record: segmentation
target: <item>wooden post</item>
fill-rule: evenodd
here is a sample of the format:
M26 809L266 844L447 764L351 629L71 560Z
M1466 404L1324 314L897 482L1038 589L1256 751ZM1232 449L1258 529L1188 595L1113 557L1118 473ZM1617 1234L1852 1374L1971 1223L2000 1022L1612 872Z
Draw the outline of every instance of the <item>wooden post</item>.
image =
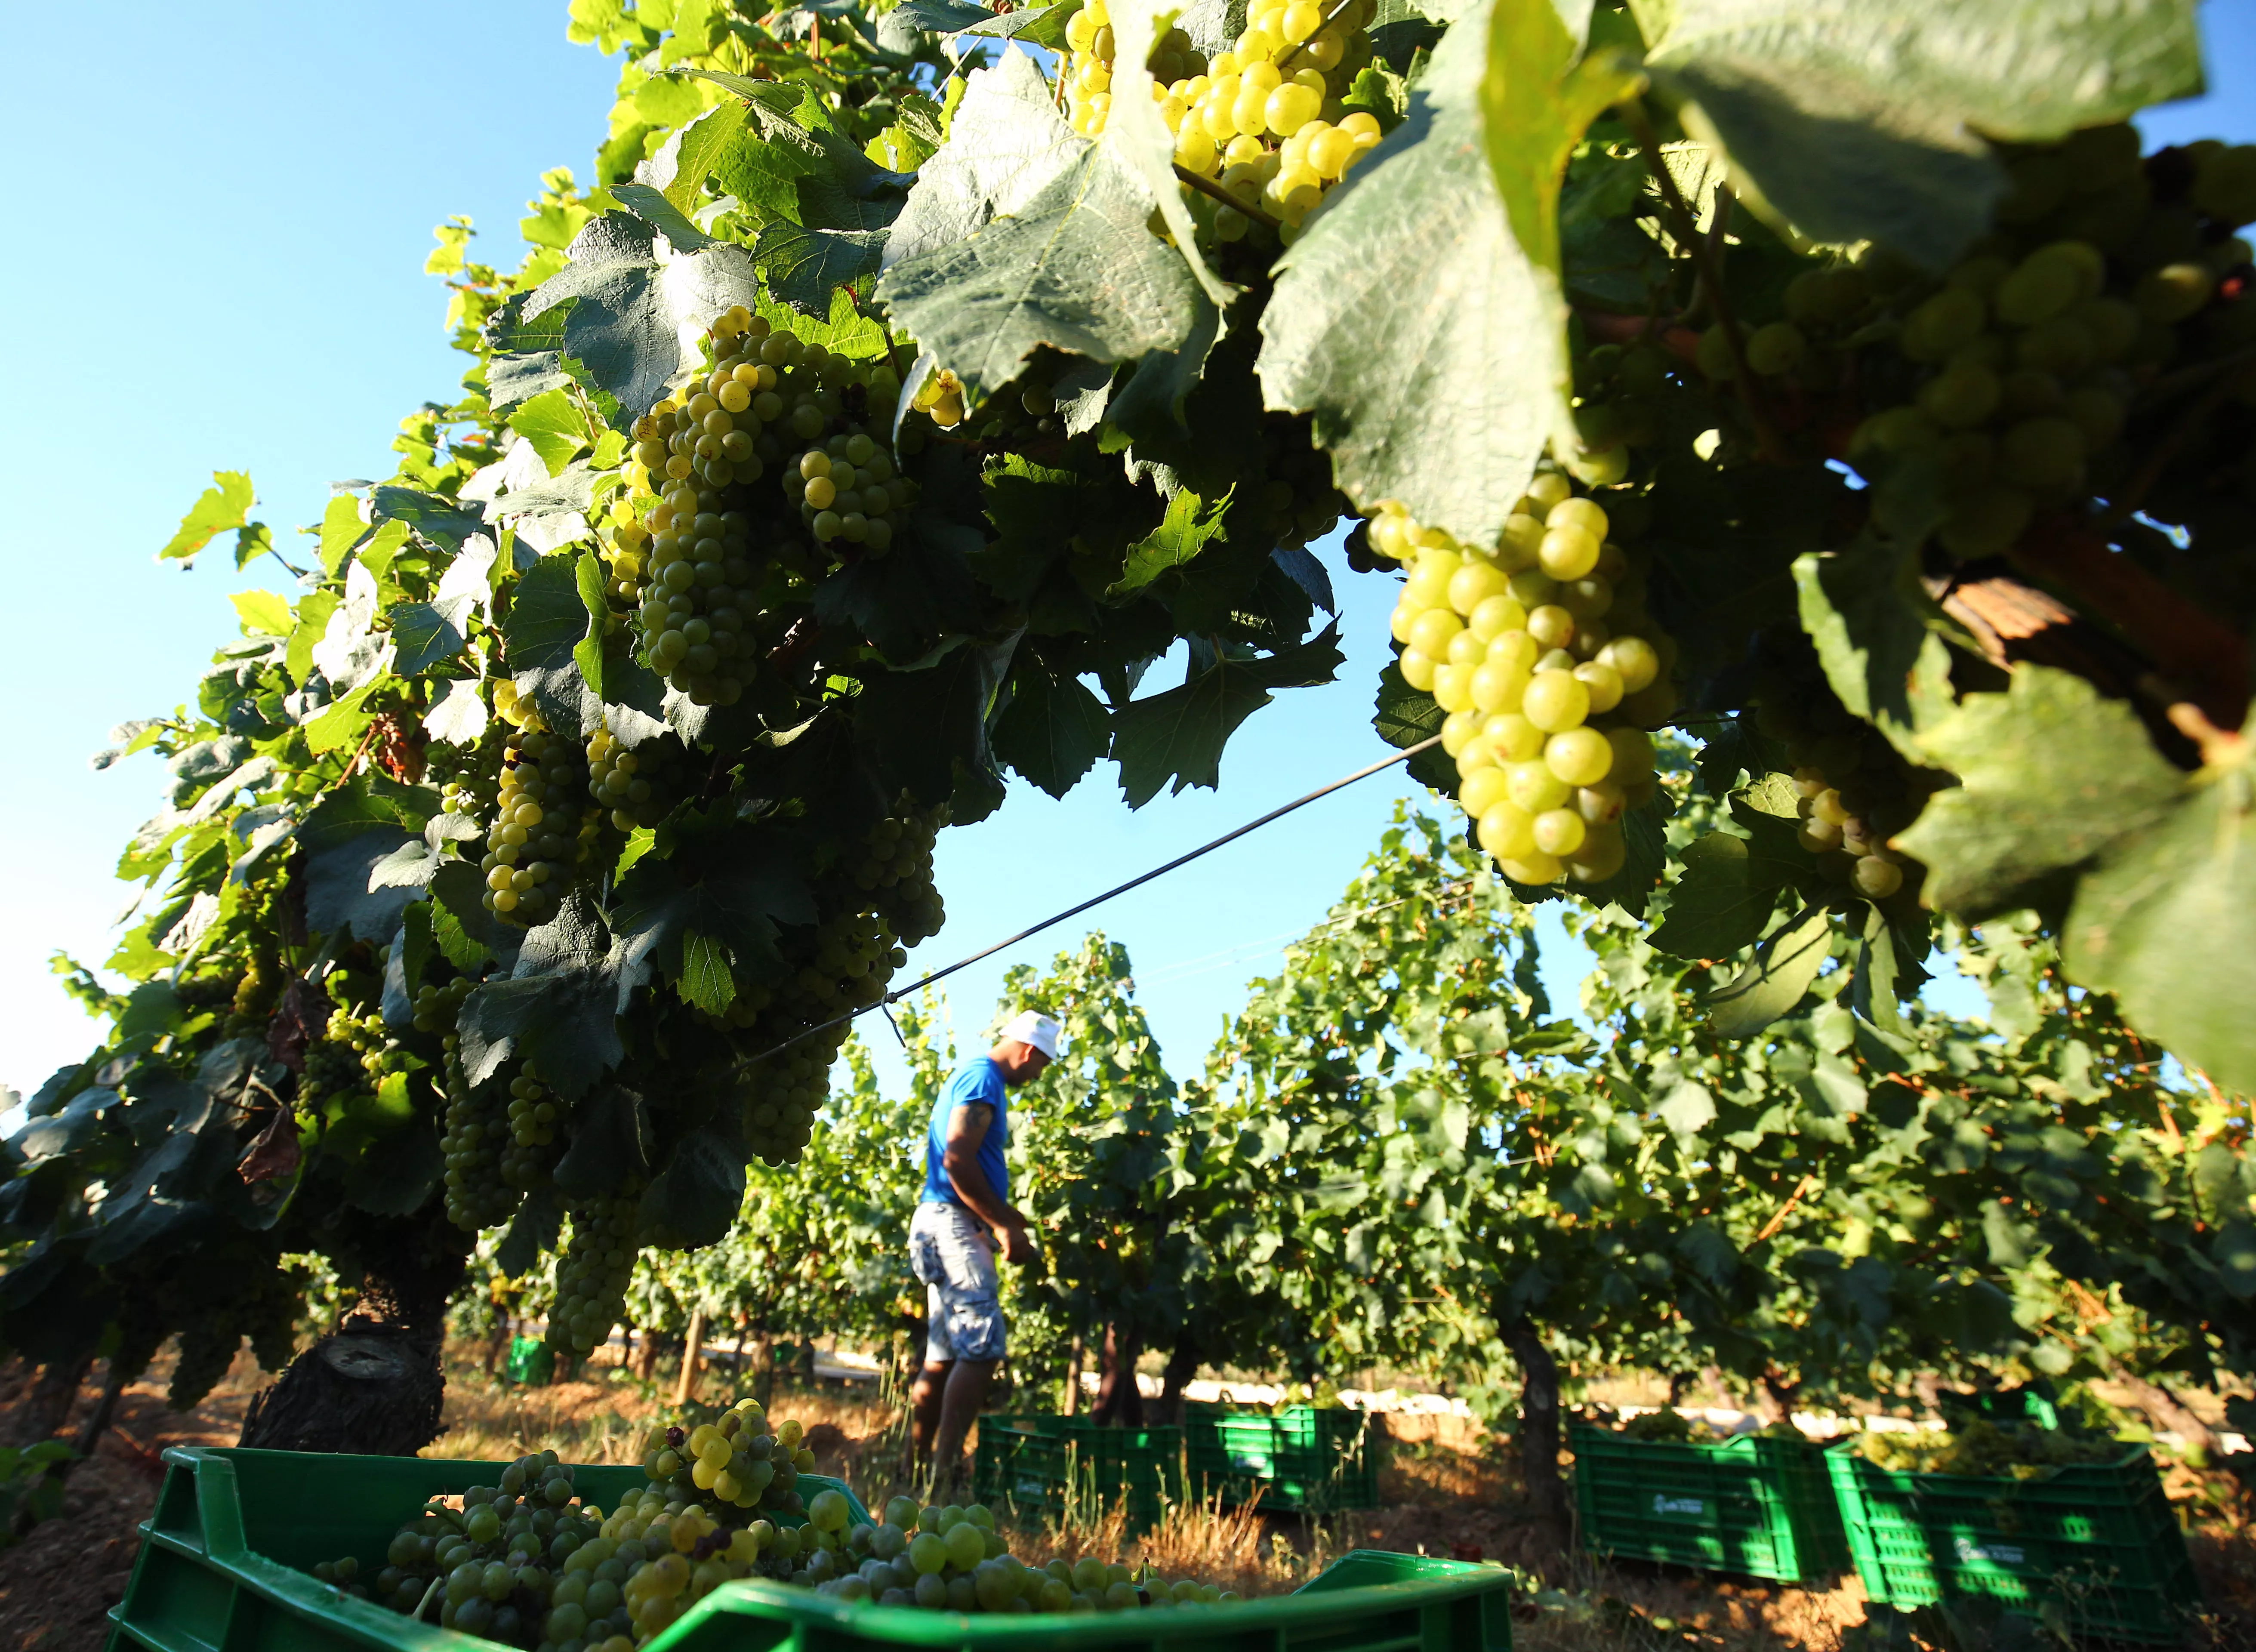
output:
M677 1408L687 1404L694 1395L706 1325L706 1316L701 1308L693 1311L689 1324L684 1353L673 1402Z
M1082 1378L1085 1352L1084 1334L1077 1328L1072 1338L1061 1412L1068 1417L1077 1415L1080 1408Z

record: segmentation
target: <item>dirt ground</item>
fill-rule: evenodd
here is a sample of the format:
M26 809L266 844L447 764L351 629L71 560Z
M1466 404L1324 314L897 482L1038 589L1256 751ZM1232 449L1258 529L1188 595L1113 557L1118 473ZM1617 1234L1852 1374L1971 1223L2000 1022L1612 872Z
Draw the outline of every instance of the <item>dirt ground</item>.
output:
M1168 1576L1196 1575L1252 1594L1292 1588L1342 1551L1360 1547L1505 1562L1544 1586L1514 1609L1519 1652L1657 1652L1667 1647L1724 1652L1842 1652L1844 1635L1865 1620L1865 1597L1853 1575L1829 1590L1802 1590L1641 1565L1608 1565L1547 1552L1519 1510L1525 1500L1504 1451L1456 1439L1394 1443L1382 1461L1380 1507L1318 1522L1191 1503L1132 1547L1116 1515L1073 1530L1020 1530L1013 1550L1035 1563L1056 1554L1141 1555ZM233 1444L249 1397L266 1380L245 1352L205 1403L182 1415L164 1403L169 1358L122 1396L114 1428L70 1477L61 1513L0 1553L0 1652L100 1652L107 1635L106 1611L121 1598L162 1473L165 1445ZM672 1380L650 1384L602 1366L582 1380L530 1389L488 1378L468 1347L451 1364L442 1437L424 1454L493 1460L552 1445L570 1461L631 1461L649 1422L671 1410ZM2225 1478L2173 1467L2166 1484L2192 1527L2188 1539L2214 1616L2190 1643L2219 1649L2256 1648L2256 1550L2237 1491ZM841 1475L871 1504L905 1485L900 1415L863 1389L780 1389L772 1408L803 1422L821 1472ZM0 1430L18 1398L11 1373L0 1370ZM700 1398L730 1399L726 1378L708 1375ZM81 1390L72 1426L89 1414L97 1396L92 1384Z

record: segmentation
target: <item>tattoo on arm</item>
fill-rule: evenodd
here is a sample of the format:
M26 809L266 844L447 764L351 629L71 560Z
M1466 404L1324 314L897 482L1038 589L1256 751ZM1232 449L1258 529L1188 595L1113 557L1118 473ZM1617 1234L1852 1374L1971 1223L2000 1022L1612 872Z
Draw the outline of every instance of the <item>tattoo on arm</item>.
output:
M969 1104L956 1110L951 1118L947 1140L948 1147L960 1147L975 1151L983 1140L994 1116L993 1106L984 1104Z

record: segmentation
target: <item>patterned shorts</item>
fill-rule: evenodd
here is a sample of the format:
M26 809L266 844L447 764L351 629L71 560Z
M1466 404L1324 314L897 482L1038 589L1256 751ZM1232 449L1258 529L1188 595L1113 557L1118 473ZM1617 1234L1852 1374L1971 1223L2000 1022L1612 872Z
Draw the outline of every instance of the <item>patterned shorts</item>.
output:
M999 1303L999 1286L995 1255L984 1228L964 1209L948 1203L920 1202L912 1219L908 1238L912 1271L927 1288L927 1364L947 1364L960 1359L981 1362L999 1359L1005 1352L1005 1322Z

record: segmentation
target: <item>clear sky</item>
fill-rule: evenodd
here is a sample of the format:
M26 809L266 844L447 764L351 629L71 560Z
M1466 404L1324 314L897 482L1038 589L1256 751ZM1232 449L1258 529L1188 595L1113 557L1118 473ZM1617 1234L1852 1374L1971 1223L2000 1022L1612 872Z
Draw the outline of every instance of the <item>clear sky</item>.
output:
M234 633L229 591L289 581L271 562L236 575L222 551L186 574L151 560L216 469L248 470L277 536L321 516L331 479L388 474L396 422L426 399L448 400L462 369L443 335L444 288L420 271L434 225L455 213L472 216L493 262L515 261L515 222L545 168L587 166L608 110L615 66L565 40L563 0L236 4L220 32L204 10L129 0L104 12L106 37L131 44L93 69L19 75L0 111L8 152L20 156L15 222L45 254L0 262L9 397L0 399L0 484L17 503L0 534L16 600L0 608L0 667L17 798L0 830L0 1082L27 1088L86 1049L95 1027L57 988L46 960L58 947L98 964L126 892L109 875L122 844L157 805L160 773L145 757L97 774L86 765L112 724L187 701L215 645ZM1223 787L1125 810L1106 768L1060 804L1021 786L989 822L942 834L939 866L950 921L912 961L919 970L964 954L1386 752L1368 725L1392 587L1348 572L1332 552L1350 659L1336 686L1290 693L1248 724L1223 760ZM1088 918L1131 946L1156 1032L1177 1074L1192 1074L1244 985L1335 900L1405 788L1389 774L1371 780ZM2207 8L2212 95L2145 123L2159 137L2255 136L2256 0L2216 0ZM968 1039L984 1025L1004 968L1021 958L1040 963L1081 932L1078 924L957 978L953 998ZM1562 945L1551 973L1570 1002L1579 961ZM18 39L35 27L25 0L0 0Z

